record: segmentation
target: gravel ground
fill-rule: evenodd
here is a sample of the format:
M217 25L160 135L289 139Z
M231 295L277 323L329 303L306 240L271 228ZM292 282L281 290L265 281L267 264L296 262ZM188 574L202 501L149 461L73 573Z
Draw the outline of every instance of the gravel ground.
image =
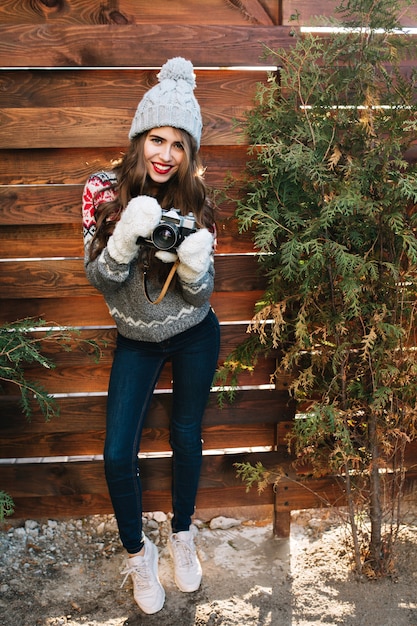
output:
M308 511L294 514L290 540L274 539L270 520L252 522L227 518L216 518L199 526L197 545L203 568L203 581L199 591L189 594L180 593L174 584L172 566L166 543L169 532L169 518L162 513L148 514L145 521L145 532L158 546L160 558L160 577L166 591L165 607L155 615L144 615L134 603L130 579L121 589L124 554L119 541L114 518L110 515L68 520L30 520L5 523L0 533L0 626L136 626L140 624L164 626L308 626L321 624L351 626L417 626L417 526L410 522L403 529L398 543L397 566L391 577L377 581L359 581L351 571L346 529L334 518L323 512Z

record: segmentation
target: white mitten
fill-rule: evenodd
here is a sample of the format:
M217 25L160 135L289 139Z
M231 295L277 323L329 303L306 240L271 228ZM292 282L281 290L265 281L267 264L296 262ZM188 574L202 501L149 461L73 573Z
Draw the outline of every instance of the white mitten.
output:
M201 228L184 239L178 248L177 252L180 263L177 269L177 273L182 281L188 283L197 282L208 270L213 249L214 237L206 228Z
M138 249L137 241L138 237L148 238L161 219L162 210L159 204L155 198L148 196L138 196L131 199L122 213L120 219L117 223L113 233L110 237L107 244L108 251L110 255L116 262L127 264L136 256Z

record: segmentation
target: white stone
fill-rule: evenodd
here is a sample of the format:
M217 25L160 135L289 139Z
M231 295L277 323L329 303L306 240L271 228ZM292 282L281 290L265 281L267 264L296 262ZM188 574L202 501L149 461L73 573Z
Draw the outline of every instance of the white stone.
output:
M147 528L151 529L155 529L158 530L159 528L158 522L156 520L152 519L149 519L146 524Z
M193 521L193 525L195 525L198 529L202 529L204 526L204 522L202 520L198 519L194 519Z
M118 529L117 524L115 517L113 517L108 520L106 528L107 528L107 531L116 532L117 532Z
M223 516L218 517L214 518L210 521L210 529L214 530L218 529L225 530L241 525L241 521L233 518L227 518Z
M26 538L26 531L24 528L20 527L19 527L15 529L13 534L14 536L15 537L21 539Z

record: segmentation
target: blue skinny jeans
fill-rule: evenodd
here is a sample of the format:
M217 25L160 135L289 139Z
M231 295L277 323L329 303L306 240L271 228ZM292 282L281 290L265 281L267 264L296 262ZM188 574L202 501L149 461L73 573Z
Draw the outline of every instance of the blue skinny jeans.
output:
M166 361L170 360L172 364L173 388L172 412L170 426L170 444L173 452L172 461L172 505L173 509L172 532L188 530L194 512L202 459L201 425L218 359L220 339L220 326L214 313L211 309L205 319L194 327L160 343L135 341L118 335L109 385L107 409L106 436L104 452L105 475L123 546L131 554L139 552L143 546L142 525L142 493L138 459L142 430L156 384Z

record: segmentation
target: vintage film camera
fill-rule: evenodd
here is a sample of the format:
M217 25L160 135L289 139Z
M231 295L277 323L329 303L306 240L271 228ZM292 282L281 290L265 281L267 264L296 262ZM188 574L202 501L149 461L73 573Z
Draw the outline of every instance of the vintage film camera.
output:
M159 224L157 225L148 239L142 238L138 238L137 243L140 244L151 245L160 250L169 251L173 250L181 244L186 237L197 230L194 215L191 213L185 216L181 215L179 211L175 209L171 209L168 211L163 211Z

